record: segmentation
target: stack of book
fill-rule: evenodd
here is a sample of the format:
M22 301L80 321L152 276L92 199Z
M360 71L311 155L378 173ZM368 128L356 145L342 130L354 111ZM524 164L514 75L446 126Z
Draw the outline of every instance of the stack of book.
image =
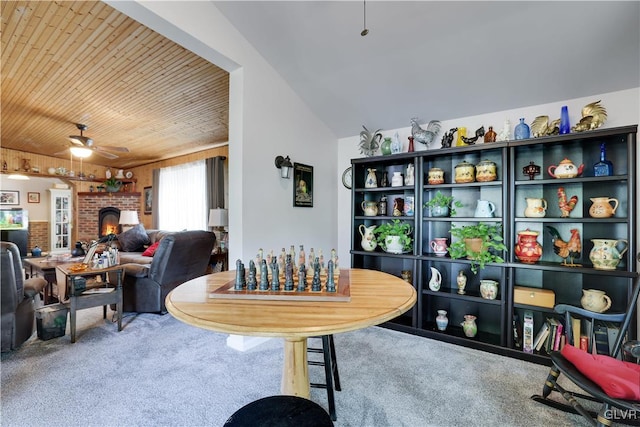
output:
M595 321L593 324L587 320L571 317L571 324L573 339L571 344L575 347L594 354L609 354L610 350L614 345L619 333L619 326L611 322L605 322ZM567 342L565 322L564 318L552 318L547 318L536 334L533 343L533 349L537 352L545 352L548 354L553 351L560 351Z

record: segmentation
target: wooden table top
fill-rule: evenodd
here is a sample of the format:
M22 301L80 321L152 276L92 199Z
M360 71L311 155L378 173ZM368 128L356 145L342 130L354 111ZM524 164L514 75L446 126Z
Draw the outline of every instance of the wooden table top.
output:
M360 269L349 269L351 301L332 302L265 300L223 299L210 298L209 293L235 278L235 271L221 272L200 277L180 285L167 295L166 302L167 309L174 317L188 324L215 331L234 334L256 336L301 337L330 334L355 330L379 324L392 319L408 311L416 302L416 292L412 285L399 278L384 272Z

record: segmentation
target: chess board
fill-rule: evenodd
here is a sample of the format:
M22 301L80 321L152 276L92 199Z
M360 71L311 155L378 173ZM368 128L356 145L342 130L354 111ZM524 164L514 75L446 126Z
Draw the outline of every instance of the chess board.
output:
M296 290L298 282L297 278L294 279L294 291L283 291L284 285L281 279L280 291L274 291L270 290L262 291L257 289L250 291L245 289L241 290L235 290L235 279L231 280L219 288L214 291L209 293L209 298L232 299L278 300L296 301L336 301L346 302L350 301L350 277L348 271L341 271L336 284L336 292L326 292L325 287L326 277L322 277L322 291L311 291L311 279L308 279L307 289L302 292Z

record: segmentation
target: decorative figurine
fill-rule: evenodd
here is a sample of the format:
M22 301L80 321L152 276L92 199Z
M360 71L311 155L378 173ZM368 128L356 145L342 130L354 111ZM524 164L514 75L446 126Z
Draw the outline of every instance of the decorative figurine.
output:
M364 130L360 132L360 148L361 154L368 156L372 156L376 153L380 146L380 142L382 138L382 134L379 132L383 129L379 129L372 133L363 125Z
M409 164L406 169L406 173L404 179L404 185L407 186L413 186L414 184L414 166L413 164Z
M598 128L607 120L607 113L605 108L599 104L601 100L588 104L581 110L582 116L581 120L571 130L574 132L580 132L588 130L593 130Z
M534 180L535 176L535 175L539 175L541 170L540 166L537 165L536 166L532 160L527 166L523 167L523 173L524 175L528 175L530 180Z
M493 126L489 126L487 131L484 136L484 143L496 142L497 133L493 130Z
M511 127L510 120L506 119L501 130L498 135L496 141L509 141L510 139Z
M581 266L581 264L574 263L574 260L580 258L581 254L581 237L578 229L571 229L571 236L568 242L566 242L562 239L558 230L551 226L546 226L546 228L552 236L552 241L554 252L564 260L561 265L574 267L575 266ZM570 262L566 262L568 258Z
M546 136L559 134L559 125L561 120L557 119L549 123L549 117L545 115L536 117L532 122L530 128L531 136L534 138Z
M559 187L557 191L558 200L558 204L561 211L561 217L565 218L569 217L570 213L575 207L578 201L578 196L576 195L572 196L568 201L564 188L565 187Z
M392 142L391 149L392 154L397 154L402 152L402 144L400 140L398 132L395 132Z
M449 132L445 132L442 139L441 144L441 148L450 148L453 142L454 137L454 133L458 130L457 126L456 128L452 128Z
M419 126L417 117L411 118L412 130L412 136L414 140L427 146L428 147L435 138L440 131L441 125L438 120L431 120L428 124L426 129L423 129Z
M484 126L481 126L480 128L475 131L475 136L470 138L466 138L465 136L461 136L461 138L465 144L470 145L474 145L479 138L484 136L485 135L485 131Z

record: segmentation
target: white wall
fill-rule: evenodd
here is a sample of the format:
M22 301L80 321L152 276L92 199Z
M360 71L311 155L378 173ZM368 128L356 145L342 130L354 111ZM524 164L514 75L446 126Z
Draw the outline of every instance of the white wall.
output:
M594 101L601 100L601 104L606 108L609 117L602 128L615 127L640 123L640 88L628 90L540 105L524 107L517 109L461 118L442 122L442 129L437 139L429 149L440 149L442 134L452 128L462 126L467 127L467 135L471 136L480 126L493 126L495 131L499 133L506 118L511 121L511 139L513 139L513 131L520 118L525 118L525 122L529 124L536 117L542 115L548 115L551 120L559 118L561 107L567 104L572 125L578 122L581 117L581 110L583 106ZM350 191L341 186L341 177L343 170L350 166L350 159L363 157L358 148L359 136L339 139L338 144L338 155L336 176L338 181L338 202L337 206L338 224L338 254L341 260L341 265L345 267L350 259L349 250L351 246L351 208ZM406 152L408 143L407 137L411 134L411 128L409 123L405 128L383 131L383 136L392 136L397 130ZM426 149L421 143L414 144L416 151ZM640 202L637 208L640 213Z
M0 189L19 192L19 205L8 205L7 208L20 208L28 210L29 217L29 221L49 221L50 193L48 189L52 188L55 183L61 184L63 182L56 178L44 178L32 177L28 180L13 180L7 179L7 175L0 175ZM39 203L28 203L28 192L39 193L40 199Z
M210 2L129 2L107 1L110 5L152 29L168 37L230 72L229 183L229 204L230 218L229 233L230 261L240 258L247 263L257 252L259 248L279 250L283 247L304 244L307 250L311 247L324 249L325 254L337 246L336 233L336 138L323 123L319 121L286 83ZM292 161L314 166L314 208L293 208L293 180L282 180L274 164L276 155L290 156Z

